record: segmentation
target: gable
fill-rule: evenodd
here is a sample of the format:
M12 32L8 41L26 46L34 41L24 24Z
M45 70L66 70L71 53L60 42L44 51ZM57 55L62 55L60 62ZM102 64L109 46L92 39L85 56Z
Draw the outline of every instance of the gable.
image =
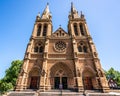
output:
M64 37L68 36L68 32L67 34L61 27L57 29L52 35L55 37Z

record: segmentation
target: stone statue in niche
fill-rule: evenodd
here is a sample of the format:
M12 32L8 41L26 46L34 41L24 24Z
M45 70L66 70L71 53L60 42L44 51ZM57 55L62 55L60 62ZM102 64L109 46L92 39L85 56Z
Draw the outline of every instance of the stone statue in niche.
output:
M94 51L94 56L97 57L97 53L95 52Z
M103 74L101 70L99 69L98 68L98 73L99 77L103 77Z

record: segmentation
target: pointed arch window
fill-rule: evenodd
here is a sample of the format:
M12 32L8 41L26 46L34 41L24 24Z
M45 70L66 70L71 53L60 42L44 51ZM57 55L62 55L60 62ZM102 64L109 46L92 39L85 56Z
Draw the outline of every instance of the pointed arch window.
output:
M83 46L83 50L86 54L87 52L87 47L85 46Z
M37 53L42 53L44 50L43 46L40 42L39 44L36 44L34 48L34 52Z
M78 52L82 52L87 53L88 52L87 47L84 43L80 43L78 46Z
M43 36L46 36L47 30L48 25L46 24L45 23L43 30Z
M34 51L34 52L38 52L38 46L35 46Z
M75 22L74 27L74 32L76 36L78 35L77 24Z
M39 49L39 53L42 53L43 51L43 46L40 46Z
M41 23L38 27L37 34L37 36L40 36L41 32Z
M84 27L82 23L80 23L79 26L81 34L82 35L84 36L85 35L84 31Z
M78 46L78 51L81 52L82 52L82 47L80 46Z

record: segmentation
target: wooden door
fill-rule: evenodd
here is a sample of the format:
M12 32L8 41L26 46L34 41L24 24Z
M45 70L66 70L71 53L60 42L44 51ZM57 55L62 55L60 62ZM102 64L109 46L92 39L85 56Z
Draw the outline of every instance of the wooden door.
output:
M84 77L84 86L85 90L92 90L93 89L92 82L92 78L90 77Z
M59 89L60 81L60 77L55 77L54 82L54 87L55 89Z
M31 81L30 86L31 89L37 89L38 87L38 85L39 77L35 76L33 77L31 77Z
M62 77L62 83L63 89L67 89L67 77Z

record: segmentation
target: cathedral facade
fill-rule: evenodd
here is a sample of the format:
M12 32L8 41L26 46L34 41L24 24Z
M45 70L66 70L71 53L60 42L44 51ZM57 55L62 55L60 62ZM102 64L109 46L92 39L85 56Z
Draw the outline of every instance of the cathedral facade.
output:
M71 11L68 17L69 17L68 26L68 32L65 32L61 27L61 26L54 32L53 33L52 22L52 18L51 14L49 10L49 6L47 3L47 5L43 12L41 16L40 15L40 14L37 15L32 34L26 49L23 65L21 69L20 73L18 77L16 86L15 91L19 90L34 89L42 91L46 91L49 90L62 88L63 90L66 89L77 90L78 92L82 92L85 90L101 90L105 91L109 89L107 80L106 79L104 72L101 66L97 51L96 50L95 45L88 30L87 24L84 16L82 13L79 15L75 7L71 3Z

